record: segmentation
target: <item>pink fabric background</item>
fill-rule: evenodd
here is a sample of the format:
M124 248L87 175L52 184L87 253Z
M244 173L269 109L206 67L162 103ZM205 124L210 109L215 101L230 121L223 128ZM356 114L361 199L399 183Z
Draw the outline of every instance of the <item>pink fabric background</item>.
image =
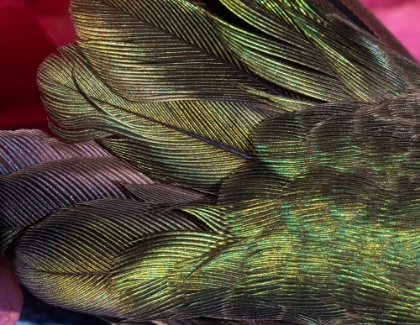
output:
M363 0L363 2L406 47L416 59L420 62L420 0Z
M0 129L31 128L38 128L47 130L46 118L35 82L37 69L44 58L58 47L72 41L75 37L68 14L68 0L0 0L0 42L1 46L0 57ZM420 61L420 0L362 0L393 33L394 33L416 58ZM0 325L12 325L17 322L22 304L22 297L18 286L8 265L0 265Z

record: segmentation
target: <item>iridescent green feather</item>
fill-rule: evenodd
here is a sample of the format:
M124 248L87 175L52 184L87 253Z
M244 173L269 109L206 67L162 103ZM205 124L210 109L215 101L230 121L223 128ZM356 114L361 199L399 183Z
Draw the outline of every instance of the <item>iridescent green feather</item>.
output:
M100 316L114 323L135 324L146 322L173 325L236 324L263 325L286 324L420 324L419 239L419 155L420 69L381 28L363 22L347 1L305 0L222 0L218 1L154 0L74 0L72 6L73 20L80 40L47 59L40 68L38 80L54 133L71 142L91 140L134 167L124 173L140 176L132 181L117 180L112 184L119 195L104 194L43 211L34 223L26 215L24 236L4 241L7 250L14 250L14 263L20 280L33 292L50 303ZM21 172L35 177L40 167L20 166ZM72 175L64 169L56 177L71 185ZM38 184L36 190L54 193L60 189ZM80 191L97 190L81 180Z

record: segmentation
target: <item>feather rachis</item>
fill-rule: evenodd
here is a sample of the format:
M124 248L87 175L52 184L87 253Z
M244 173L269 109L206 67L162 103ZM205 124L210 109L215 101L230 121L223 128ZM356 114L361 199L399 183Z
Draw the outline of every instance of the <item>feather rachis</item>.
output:
M54 132L68 141L94 140L107 151L97 161L115 160L114 169L127 170L112 186L118 195L94 189L97 196L88 196L51 208L35 222L30 218L19 236L4 232L5 241L13 241L16 270L22 282L47 301L128 324L147 321L175 324L204 324L209 321L224 324L412 324L420 321L417 240L418 159L419 66L378 41L379 30L358 16L347 1L308 0L220 0L226 12L214 13L212 1L152 0L75 0L72 6L74 23L81 42L63 48L58 55L50 57L41 67L38 80ZM86 157L78 157L81 166L61 161L54 172L61 186L35 184L41 198L69 191L75 194L74 182L86 192L90 182L78 182L67 169L92 171L92 181L99 174ZM12 163L3 168L11 179L27 173L35 180L42 168ZM21 194L28 199L23 178L7 194L15 194L5 199L9 208L14 206L13 198ZM30 206L40 213L42 201Z

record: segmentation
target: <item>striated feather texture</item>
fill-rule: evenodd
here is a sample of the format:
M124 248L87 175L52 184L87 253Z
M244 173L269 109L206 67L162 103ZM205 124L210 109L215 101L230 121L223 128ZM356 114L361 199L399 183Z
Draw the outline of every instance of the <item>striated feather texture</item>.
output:
M20 281L42 300L74 310L95 314L114 324L221 325L420 324L420 225L418 219L420 196L420 67L406 55L405 49L355 0L73 0L71 10L79 41L59 49L59 54L50 56L40 67L38 81L52 129L64 143L36 131L0 132L0 201L0 254L12 258Z
M54 212L58 210L78 203L105 198L126 198L130 195L121 184L150 184L154 183L151 179L137 171L131 166L112 156L95 143L72 144L64 143L37 130L20 130L18 131L0 131L0 199L2 203L0 207L0 257L4 258L26 230Z

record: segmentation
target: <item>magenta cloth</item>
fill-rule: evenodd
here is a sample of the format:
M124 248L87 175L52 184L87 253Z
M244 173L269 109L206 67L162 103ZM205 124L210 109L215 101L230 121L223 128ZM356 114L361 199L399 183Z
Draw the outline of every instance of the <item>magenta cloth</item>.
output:
M18 283L13 274L11 270L10 266L4 264L0 264L0 325L15 325L19 318L20 313L22 306L23 300L22 295L20 291Z
M47 119L40 98L36 83L36 75L38 67L43 60L59 46L73 41L75 37L69 15L69 0L0 0L0 42L1 46L0 57L0 96L1 100L0 111L0 129L35 128L47 129Z
M420 0L361 0L382 22L402 43L420 63Z

